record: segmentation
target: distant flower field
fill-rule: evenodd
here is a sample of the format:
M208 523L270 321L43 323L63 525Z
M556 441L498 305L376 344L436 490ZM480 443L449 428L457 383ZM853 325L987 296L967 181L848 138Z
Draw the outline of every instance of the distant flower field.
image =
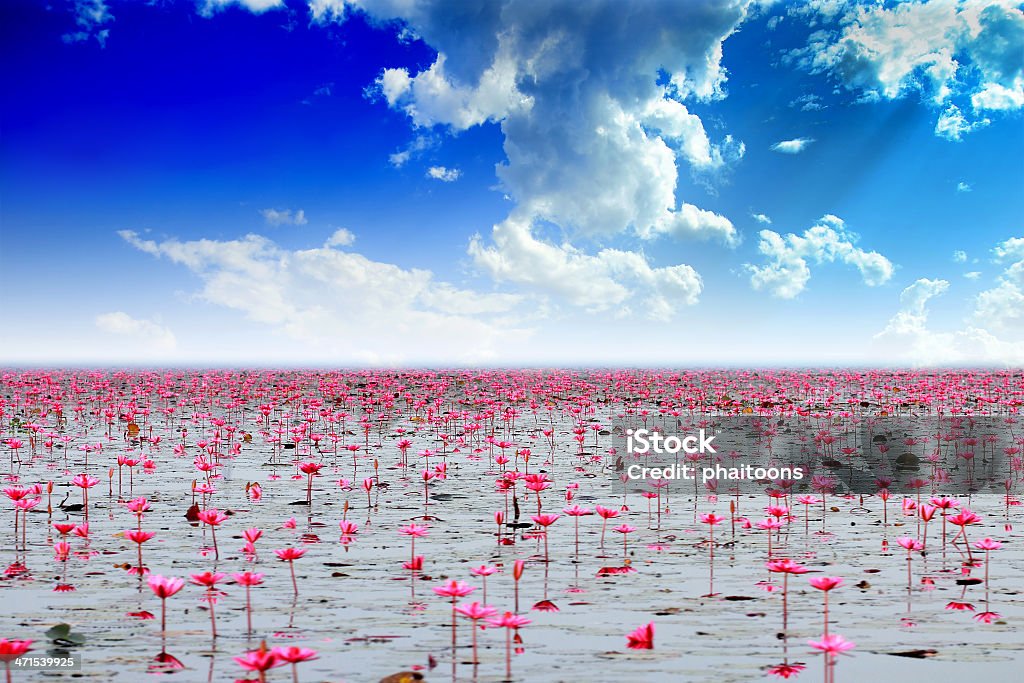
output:
M0 657L12 681L44 680L44 673L73 667L87 680L140 681L152 674L190 681L703 681L810 680L1014 679L1024 647L1016 625L1023 616L1024 553L1020 545L1024 379L1017 371L399 371L24 371L5 371L0 388L0 434L5 472ZM678 465L729 467L751 456L801 469L796 480L629 480L630 465L651 462L621 446L627 429L702 431L724 443L737 423L745 446L678 455Z

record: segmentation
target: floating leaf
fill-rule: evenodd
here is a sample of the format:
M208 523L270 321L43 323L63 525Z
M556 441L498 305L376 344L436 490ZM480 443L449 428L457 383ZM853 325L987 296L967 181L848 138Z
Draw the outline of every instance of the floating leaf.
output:
M46 637L58 644L80 645L86 642L85 636L79 633L71 631L71 626L66 623L61 623L52 627L45 632Z
M71 628L69 624L65 623L60 623L47 630L44 635L48 638L52 640L62 639L70 632Z
M889 655L904 657L921 659L936 656L939 652L934 649L918 649L914 650L888 653Z

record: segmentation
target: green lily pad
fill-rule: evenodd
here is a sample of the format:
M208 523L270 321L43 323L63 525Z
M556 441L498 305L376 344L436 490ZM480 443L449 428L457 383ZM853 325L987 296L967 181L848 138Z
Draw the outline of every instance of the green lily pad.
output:
M86 642L86 637L79 633L71 631L71 626L66 623L61 623L52 627L45 632L45 636L56 643L61 643L73 645L80 645Z

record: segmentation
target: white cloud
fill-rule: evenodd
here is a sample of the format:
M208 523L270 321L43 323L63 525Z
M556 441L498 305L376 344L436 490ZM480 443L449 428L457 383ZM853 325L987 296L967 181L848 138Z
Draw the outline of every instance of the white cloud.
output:
M993 251L996 261L1009 263L1005 270L1000 274L995 287L981 292L977 298L973 319L979 324L998 331L1006 331L1010 330L1024 332L1024 238L1011 238L997 245Z
M457 169L452 169L442 166L432 166L427 171L427 177L439 180L448 183L453 182L461 176L461 170Z
M350 231L344 228L338 228L328 239L325 243L325 246L330 247L340 247L351 246L355 241L355 235Z
M396 168L400 168L413 158L418 156L425 151L437 146L437 140L433 136L420 134L414 137L406 147L389 155L389 163Z
M1011 238L996 246L992 251L997 260L1002 261L1009 259L1024 260L1024 238Z
M519 296L466 290L435 280L431 272L371 260L360 254L334 248L349 237L336 231L323 247L290 250L254 233L236 240L149 240L129 230L118 234L138 250L186 267L203 283L197 297L206 302L241 312L247 318L293 340L314 358L332 357L341 362L365 362L375 364L407 363L439 358L466 363L484 362L523 342L529 332L515 325L513 308L523 300Z
M1024 51L1024 13L1014 0L938 0L931 2L856 4L833 3L825 13L812 6L803 15L822 19L830 28L812 33L807 47L790 54L800 65L814 73L827 73L865 100L896 99L915 91L941 111L935 127L936 135L954 141L990 122L983 114L988 111L1015 111L1024 107L1024 61L1019 57Z
M798 107L803 111L819 111L828 108L822 104L820 96L813 94L805 94L796 98L789 103L789 107Z
M519 93L515 86L515 66L502 56L496 56L494 64L483 73L476 87L465 86L451 79L445 67L446 57L440 53L435 62L426 70L411 78L405 68L390 68L383 71L377 83L389 106L403 110L417 127L430 127L441 124L450 126L456 132L490 121L499 121L516 109L530 106L530 100Z
M381 93L385 98L389 106L395 107L399 99L406 95L411 88L412 81L406 68L390 68L384 70L377 81Z
M486 245L478 235L471 241L469 252L476 264L498 281L511 282L552 295L571 304L593 311L612 311L618 314L634 313L658 319L668 319L679 307L696 303L702 287L701 277L689 266L652 267L642 254L605 248L594 255L588 255L567 243L557 245L539 238L534 233L534 227L528 217L514 215L494 227L492 235L493 245Z
M208 17L233 5L243 8L257 14L265 12L269 10L285 7L283 0L202 0L202 5L199 10L200 15Z
M287 209L278 209L268 208L260 211L267 224L274 226L287 225L306 225L308 221L302 209L294 211Z
M865 284L872 286L884 285L892 276L895 267L888 259L877 252L864 250L855 246L857 236L847 231L844 222L836 216L826 215L814 226L806 230L800 235L790 233L785 236L771 230L760 230L759 252L768 259L768 263L761 266L746 264L752 287L757 290L767 290L774 296L786 299L794 298L804 290L811 276L810 263L819 264L838 261L857 267Z
M62 35L62 40L66 43L82 42L94 37L101 47L105 47L110 31L107 26L115 20L104 0L75 0L74 5L75 23L79 30Z
M889 357L920 366L941 366L1020 365L1024 360L1024 342L1001 340L984 327L959 325L955 331L943 331L929 328L929 312L927 305L931 299L944 293L950 288L947 281L922 278L903 290L900 297L900 308L883 330L874 336L874 345Z
M982 273L979 271L971 271L963 274L965 278L971 280L976 280L980 278Z
M777 142L770 147L770 150L786 154L797 154L801 152L808 146L815 141L813 138L801 138L803 137Z
M815 26L821 21L830 22L847 9L850 4L848 0L805 0L804 2L791 4L788 8L788 16L801 17L808 21L810 26Z
M968 257L966 252L962 250L954 250L952 257L953 262L962 263L967 261Z
M644 239L675 237L713 239L734 247L740 236L728 218L687 201L677 193L681 166L700 176L714 177L744 155L744 144L727 135L714 141L688 103L723 97L722 42L736 29L748 10L746 0L699 5L692 3L636 3L626 8L612 1L580 3L531 3L507 0L476 4L387 0L315 1L309 10L314 21L342 21L350 10L365 11L374 22L396 21L438 52L435 61L425 69L384 68L374 86L382 102L406 115L417 132L442 127L452 134L487 123L500 124L507 161L496 168L501 190L515 202L514 216L471 244L471 255L492 254L516 242L500 232L503 224L527 225L526 236L539 224L554 224L577 240L603 240L628 231ZM567 243L559 246L568 263L600 263L605 277L611 272L608 249L592 256ZM391 159L396 166L407 162L410 155L398 151ZM634 280L638 271L627 268L615 271Z
M903 290L900 295L900 308L895 316L891 318L886 327L880 335L886 335L916 333L923 330L927 321L928 314L926 306L929 300L946 292L949 288L949 282L945 280L936 280L921 278Z
M965 117L957 105L951 104L939 115L934 131L937 136L953 141L960 141L964 135L989 124L990 120L986 118L970 121Z
M761 213L756 213L751 216L759 223L765 225L771 225L772 221L770 217L765 214Z
M353 3L348 2L345 0L308 0L309 9L312 21L318 23L340 22L344 20L347 8Z
M960 193L964 193L971 192L973 189L971 185L965 182L961 181L957 185L956 191Z
M155 321L134 318L124 312L118 311L97 315L94 322L97 328L106 333L128 337L137 342L145 345L145 349L150 352L163 353L173 351L177 345L177 340L171 330Z
M986 83L982 89L971 96L972 105L977 110L1015 110L1024 107L1024 89L1019 86L1015 88L1009 88L997 83Z

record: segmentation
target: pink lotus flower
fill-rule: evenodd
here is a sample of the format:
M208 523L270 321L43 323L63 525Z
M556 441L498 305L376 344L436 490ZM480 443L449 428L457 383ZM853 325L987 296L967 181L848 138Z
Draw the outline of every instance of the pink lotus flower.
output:
M838 577L814 577L809 579L809 583L814 587L820 590L829 591L843 584L843 579Z
M317 651L306 648L291 646L293 647L273 647L272 652L283 662L294 664L300 662L312 660L317 658Z
M1002 547L1002 543L987 537L978 541L973 544L976 549L987 551L997 550Z
M979 623L990 624L1001 618L1001 614L990 611L985 611L974 614L972 618Z
M71 545L65 541L55 542L53 547L55 559L59 561L65 561L68 559L71 549Z
M896 540L899 545L909 551L923 550L923 544L919 541L910 537L898 537Z
M166 599L174 595L182 589L184 585L184 579L173 577L165 577L160 575L150 574L147 580L148 585L156 596L161 599L161 631L166 631Z
M84 489L90 488L99 483L99 479L97 477L86 474L78 474L71 480L74 485Z
M442 596L455 598L464 597L475 591L475 587L470 586L462 581L451 580L439 586L433 587L433 591L438 595Z
M0 661L7 663L10 662L31 650L31 644L34 640L9 640L4 638L0 638Z
M291 576L293 584L294 595L298 595L297 583L295 574L294 561L304 556L307 550L291 547L287 548L274 550L274 553L283 561L289 562Z
M476 576L484 577L489 576L497 572L498 568L496 566L483 565L470 569L470 573Z
M511 629L516 629L532 623L530 619L506 611L502 616L496 619L487 619L488 623L496 627L501 627Z
M547 527L555 523L559 519L560 515L547 513L542 513L544 514L532 515L531 518L535 523L543 527Z
M766 562L765 565L769 572L791 574L803 574L811 571L807 567L795 562L788 558L781 558Z
M808 641L809 646L831 655L838 655L854 648L855 644L837 633L824 636L820 641Z
M718 515L714 513L702 513L700 516L702 522L711 525L716 525L725 520L725 517Z
M807 666L800 664L795 664L784 663L775 665L767 669L767 674L786 679L798 676L801 672L805 670Z
M262 585L264 574L246 571L246 572L232 574L232 578L236 584L244 586Z
M134 529L124 531L125 537L135 543L141 544L155 537L155 532L143 531Z
M223 580L226 576L224 573L207 571L202 573L189 575L193 584L203 586L209 589L214 588L216 584Z
M199 513L198 516L202 522L211 526L217 526L228 519L228 515L225 513L215 508L210 508Z
M627 646L631 649L653 649L653 645L655 630L654 623L651 622L647 624L639 627L627 635Z
M151 574L147 580L148 585L156 596L163 600L174 595L184 587L184 579L173 577L166 577L159 575Z
M270 669L284 665L286 662L280 658L276 652L272 650L268 650L265 642L261 642L260 649L248 652L243 656L237 656L233 658L241 667L248 671L259 672L261 675Z

